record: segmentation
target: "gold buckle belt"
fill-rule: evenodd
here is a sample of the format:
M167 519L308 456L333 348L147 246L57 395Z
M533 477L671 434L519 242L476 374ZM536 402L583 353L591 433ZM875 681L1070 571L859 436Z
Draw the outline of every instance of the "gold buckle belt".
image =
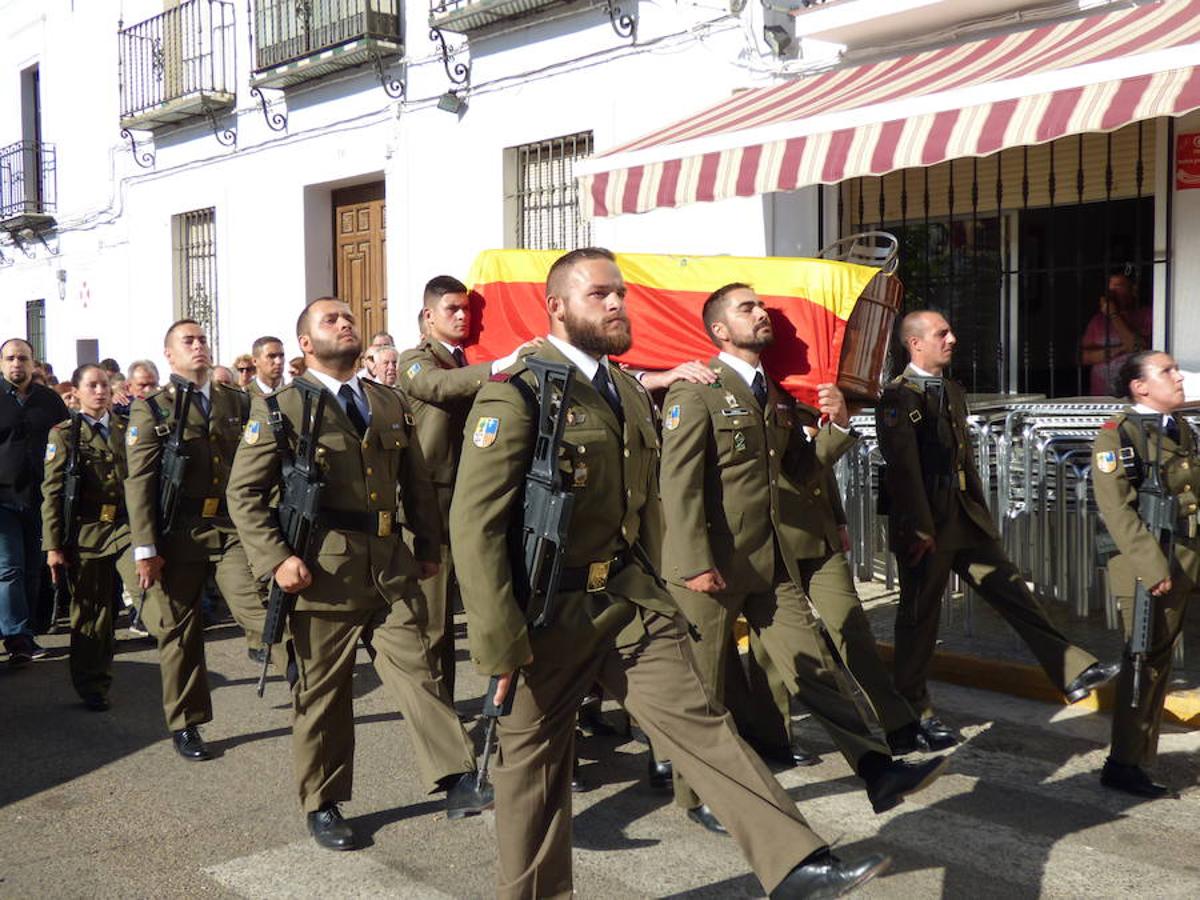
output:
M102 504L100 508L99 519L100 522L111 523L116 521L118 506L117 504Z
M585 589L588 592L596 592L601 591L606 587L612 563L612 559L607 561L591 563L588 567L587 578Z
M393 531L393 525L394 511L390 510L383 510L377 512L377 536L382 537L387 537L391 535Z
M207 497L202 500L201 518L212 518L217 516L219 511L220 501L220 497Z

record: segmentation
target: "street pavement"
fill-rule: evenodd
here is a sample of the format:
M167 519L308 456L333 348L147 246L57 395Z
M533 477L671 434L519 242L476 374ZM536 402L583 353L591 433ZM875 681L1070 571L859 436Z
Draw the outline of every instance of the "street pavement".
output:
M162 721L156 654L151 641L120 638L109 713L85 712L69 685L64 635L44 637L53 654L19 671L0 665L0 897L474 898L494 894L495 820L491 813L452 824L415 776L406 728L361 650L355 676L357 747L354 800L342 807L368 845L356 854L322 851L307 837L291 779L287 690L279 679L270 680L265 701L253 693L257 675L236 625L210 627L207 648L216 720L203 731L218 759L187 764L174 754ZM802 718L795 729L802 742L823 753L820 765L777 772L812 825L847 857L881 850L895 856L894 869L859 894L879 898L1200 897L1200 732L1164 732L1157 775L1180 791L1180 798L1150 803L1105 790L1097 784L1108 737L1108 718L976 689L935 685L938 708L968 736L938 783L884 815L874 816L860 784L820 730ZM762 892L733 842L692 825L667 797L647 790L644 746L625 737L584 739L580 744L581 774L593 789L575 797L575 887L580 897L757 897ZM483 735L476 718L485 681L460 661L460 707L477 742ZM625 714L606 705L607 720L623 727Z

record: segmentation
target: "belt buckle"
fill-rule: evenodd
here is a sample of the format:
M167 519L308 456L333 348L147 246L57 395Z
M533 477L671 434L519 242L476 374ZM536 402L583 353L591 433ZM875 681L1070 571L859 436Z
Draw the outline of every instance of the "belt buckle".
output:
M116 521L117 504L102 504L100 508L99 521L107 523Z
M206 497L203 502L201 514L202 518L212 518L218 515L220 497Z
M591 563L588 568L588 574L586 586L586 592L597 592L603 590L606 586L612 562L610 559L602 562Z
M389 510L378 511L377 530L377 536L382 537L387 537L392 534L393 526L393 511Z

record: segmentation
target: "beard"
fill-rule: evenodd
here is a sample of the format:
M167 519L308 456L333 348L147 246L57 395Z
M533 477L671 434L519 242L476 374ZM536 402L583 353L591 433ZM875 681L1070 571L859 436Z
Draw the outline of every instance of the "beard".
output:
M628 318L622 313L598 322L588 321L574 315L569 308L565 310L564 325L570 343L582 351L594 357L620 355L628 351L632 343L631 329ZM609 326L615 322L619 322L621 327L610 331Z
M312 355L320 362L325 365L337 368L346 368L352 366L362 352L362 344L361 339L357 338L350 344L343 344L337 339L327 340L313 335L309 335L312 342Z
M760 353L772 344L774 340L773 330L769 325L765 327L751 330L748 335L733 337L730 342L736 348Z

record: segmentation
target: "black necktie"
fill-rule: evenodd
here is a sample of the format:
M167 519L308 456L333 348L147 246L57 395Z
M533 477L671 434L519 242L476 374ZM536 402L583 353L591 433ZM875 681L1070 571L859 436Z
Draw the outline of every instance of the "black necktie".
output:
M360 409L353 389L348 385L343 385L339 390L338 395L342 402L345 411L360 438L364 435L367 429L367 424Z
M1165 432L1166 437L1178 444L1181 438L1179 426L1176 418L1172 416L1166 417Z
M765 408L767 397L767 390L764 377L762 372L756 371L751 385L752 391L760 408Z
M606 364L600 363L592 380L593 386L605 400L619 420L624 421L620 399L608 373Z
M455 347L451 354L457 366L461 368L466 366L467 364L464 352L461 347Z
M102 422L95 422L95 430L106 444L108 440L108 429Z
M201 392L197 390L194 397L194 401L196 405L205 419L209 418L210 404L209 399Z

